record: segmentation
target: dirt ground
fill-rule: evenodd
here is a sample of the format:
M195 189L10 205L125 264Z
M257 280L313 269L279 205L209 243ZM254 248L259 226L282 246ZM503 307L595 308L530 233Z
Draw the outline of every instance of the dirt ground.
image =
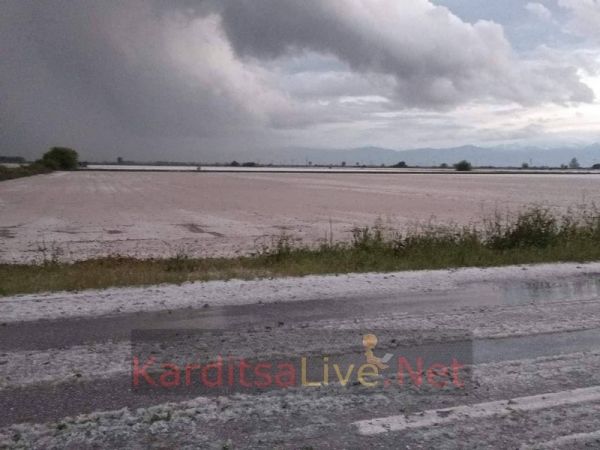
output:
M17 262L56 258L71 260L111 254L163 257L184 253L200 256L249 253L283 232L308 242L326 238L347 239L353 227L372 225L378 220L391 227L400 228L428 221L439 223L455 222L465 224L477 221L495 211L506 213L534 203L565 209L583 203L600 203L600 175L466 174L323 174L73 172L38 176L0 183L0 262Z

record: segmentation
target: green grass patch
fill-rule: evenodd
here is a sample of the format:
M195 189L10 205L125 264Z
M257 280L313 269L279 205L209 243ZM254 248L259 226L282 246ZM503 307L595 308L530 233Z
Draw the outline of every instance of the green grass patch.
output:
M52 260L33 265L0 264L0 295L65 290L69 291L120 286L134 286L199 281L256 278L361 272L380 272L467 267L484 267L531 263L568 262L586 262L600 260L600 215L595 207L579 209L564 215L556 215L549 208L533 207L517 215L495 216L484 221L482 227L434 226L421 227L400 233L377 224L372 227L356 229L350 242L325 241L315 245L302 244L285 235L274 239L272 243L257 250L254 255L232 258L193 258L183 254L172 258L143 260L118 256L70 263Z
M49 173L53 170L40 164L33 163L35 164L24 165L17 167L7 167L0 164L0 181L4 181L18 178L31 176L35 175Z

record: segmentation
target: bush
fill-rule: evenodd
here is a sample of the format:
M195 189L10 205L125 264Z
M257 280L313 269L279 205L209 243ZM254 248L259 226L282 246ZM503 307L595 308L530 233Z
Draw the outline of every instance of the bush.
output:
M472 170L472 166L471 163L465 160L462 160L454 165L455 169L458 171L470 171Z
M559 236L559 220L548 208L533 207L530 209L519 213L515 220L509 220L503 224L498 216L493 222L488 222L488 242L491 248L500 250L522 248L545 248L555 243Z
M19 167L7 167L0 164L0 181L10 180L13 179L47 173L51 172L51 170L45 166L39 163L34 163L29 165L22 165Z
M41 160L41 164L50 169L55 170L76 170L78 166L78 155L76 151L69 148L61 147L54 147L44 154Z

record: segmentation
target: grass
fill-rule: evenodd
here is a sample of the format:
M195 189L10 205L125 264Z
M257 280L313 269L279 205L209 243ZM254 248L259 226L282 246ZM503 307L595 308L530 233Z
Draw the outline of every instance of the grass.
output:
M582 208L560 216L543 207L533 207L516 215L494 216L483 221L482 227L425 226L402 233L384 228L380 223L372 227L356 229L350 242L325 241L315 245L298 244L289 236L281 236L252 255L233 258L192 258L183 254L167 259L149 259L143 260L118 256L63 264L54 258L35 265L0 264L0 295L65 290L69 291L120 286L132 286L239 278L244 279L358 272L377 272L468 267L484 267L531 263L566 262L583 262L600 260L600 212L594 207Z
M17 167L7 167L0 164L0 181L2 181L42 174L48 173L52 172L52 170L39 164L33 164L29 165L24 165Z

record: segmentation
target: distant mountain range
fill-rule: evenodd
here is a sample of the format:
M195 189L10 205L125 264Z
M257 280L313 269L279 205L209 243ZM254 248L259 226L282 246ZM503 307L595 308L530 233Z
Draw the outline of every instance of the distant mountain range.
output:
M544 166L557 167L563 164L569 164L572 158L576 158L582 167L588 167L594 164L600 163L600 142L589 146L548 148L530 147L481 147L469 145L465 146L448 148L423 148L407 150L398 150L376 147L365 147L349 149L337 149L293 148L256 155L261 164L267 164L271 162L277 164L306 164L310 162L315 165L328 164L338 165L344 160L347 166L362 165L392 165L404 160L409 166L438 166L443 163L451 165L461 160L466 159L476 166L519 167L524 163L534 166Z
M447 148L422 148L406 150L399 150L377 147L365 147L346 149L291 147L280 149L266 149L222 155L220 161L167 161L161 162L153 161L122 161L123 164L182 165L209 165L213 163L228 164L235 160L240 164L252 162L262 165L341 165L343 161L348 168L357 165L378 166L383 164L390 166L403 161L409 166L437 167L444 163L450 166L462 160L468 160L472 165L480 167L521 167L524 162L531 167L558 167L569 164L572 158L576 158L583 169L600 163L600 142L585 146L565 146L552 148L508 146L482 147L470 145Z

